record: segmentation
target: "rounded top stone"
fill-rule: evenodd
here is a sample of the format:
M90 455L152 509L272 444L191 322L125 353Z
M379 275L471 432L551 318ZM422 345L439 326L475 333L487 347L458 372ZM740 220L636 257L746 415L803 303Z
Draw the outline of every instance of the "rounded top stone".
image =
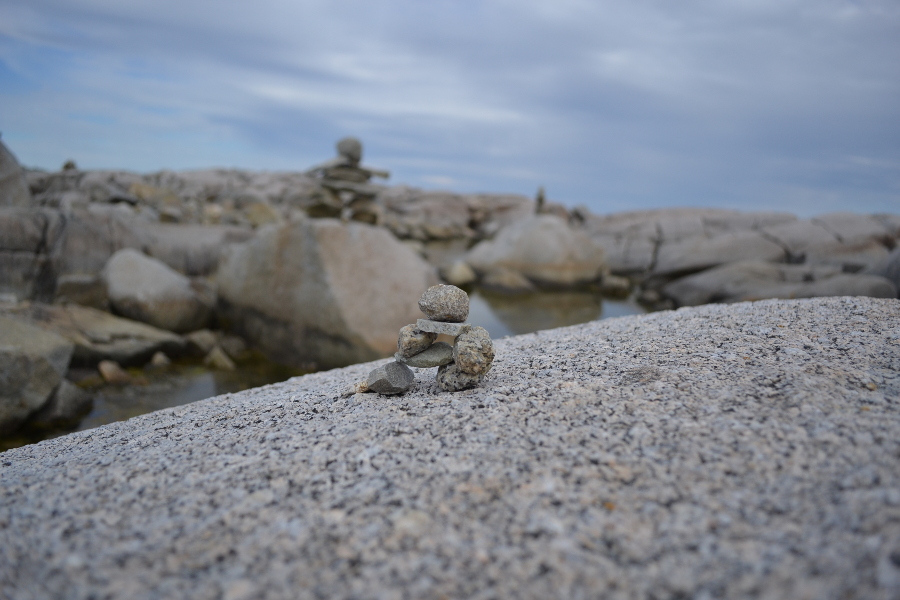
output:
M418 303L420 309L430 320L448 322L460 323L466 320L469 310L469 298L465 291L453 285L440 284L431 287L423 294Z
M339 155L348 159L353 163L356 164L360 162L362 157L362 145L359 139L352 137L347 137L337 141L337 150Z

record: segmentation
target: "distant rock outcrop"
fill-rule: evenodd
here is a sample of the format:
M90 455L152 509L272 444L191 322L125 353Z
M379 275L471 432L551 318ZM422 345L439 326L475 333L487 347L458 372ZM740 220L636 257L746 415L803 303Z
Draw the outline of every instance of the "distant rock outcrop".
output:
M24 172L13 153L0 141L0 207L28 207L31 202L31 194Z

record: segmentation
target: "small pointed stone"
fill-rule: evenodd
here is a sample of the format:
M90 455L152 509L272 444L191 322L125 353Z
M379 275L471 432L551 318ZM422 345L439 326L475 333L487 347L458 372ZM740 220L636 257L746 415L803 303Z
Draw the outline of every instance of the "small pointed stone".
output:
M223 351L221 347L217 345L208 353L203 362L207 366L221 370L235 370L236 366L230 357Z
M404 393L411 387L415 380L413 373L409 367L402 363L395 361L379 367L371 371L367 379L369 390L381 394L387 395Z
M405 358L415 355L425 350L434 343L437 337L437 333L423 331L415 325L406 325L400 329L398 340L398 354Z
M466 320L469 310L469 298L465 291L453 285L440 284L431 287L423 294L418 303L421 310L430 320L446 322L461 323Z
M437 342L425 350L410 357L401 357L398 352L395 358L411 367L424 368L438 367L453 362L453 346L444 342Z

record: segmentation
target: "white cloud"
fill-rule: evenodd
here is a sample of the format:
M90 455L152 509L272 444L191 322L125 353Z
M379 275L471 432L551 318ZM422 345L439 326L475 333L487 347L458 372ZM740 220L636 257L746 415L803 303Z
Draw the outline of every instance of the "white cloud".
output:
M610 2L541 0L345 2L266 0L254 3L223 1L8 0L0 6L0 58L9 74L30 85L4 86L0 68L0 130L24 161L54 167L65 157L86 153L99 165L147 169L202 165L204 160L283 168L312 163L331 150L334 138L350 133L362 135L369 151L396 162L395 179L433 184L450 181L470 189L532 192L538 183L546 183L555 198L571 203L638 204L741 202L767 195L773 207L804 196L795 190L816 190L859 211L858 197L865 196L873 209L897 202L900 120L896 107L900 92L900 6L891 0L663 1ZM167 153L164 145L177 138L182 146ZM845 179L832 176L837 160Z

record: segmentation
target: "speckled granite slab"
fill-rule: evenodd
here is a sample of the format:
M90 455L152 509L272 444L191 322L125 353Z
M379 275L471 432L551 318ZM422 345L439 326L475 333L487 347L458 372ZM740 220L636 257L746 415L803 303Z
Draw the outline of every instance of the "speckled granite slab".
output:
M900 598L900 301L851 298L717 305L608 320L496 341L496 361L481 387L461 393L440 392L431 370L418 371L413 390L400 398L363 394L340 399L339 391L381 363L358 365L171 409L0 454L0 597L7 598L509 598Z

